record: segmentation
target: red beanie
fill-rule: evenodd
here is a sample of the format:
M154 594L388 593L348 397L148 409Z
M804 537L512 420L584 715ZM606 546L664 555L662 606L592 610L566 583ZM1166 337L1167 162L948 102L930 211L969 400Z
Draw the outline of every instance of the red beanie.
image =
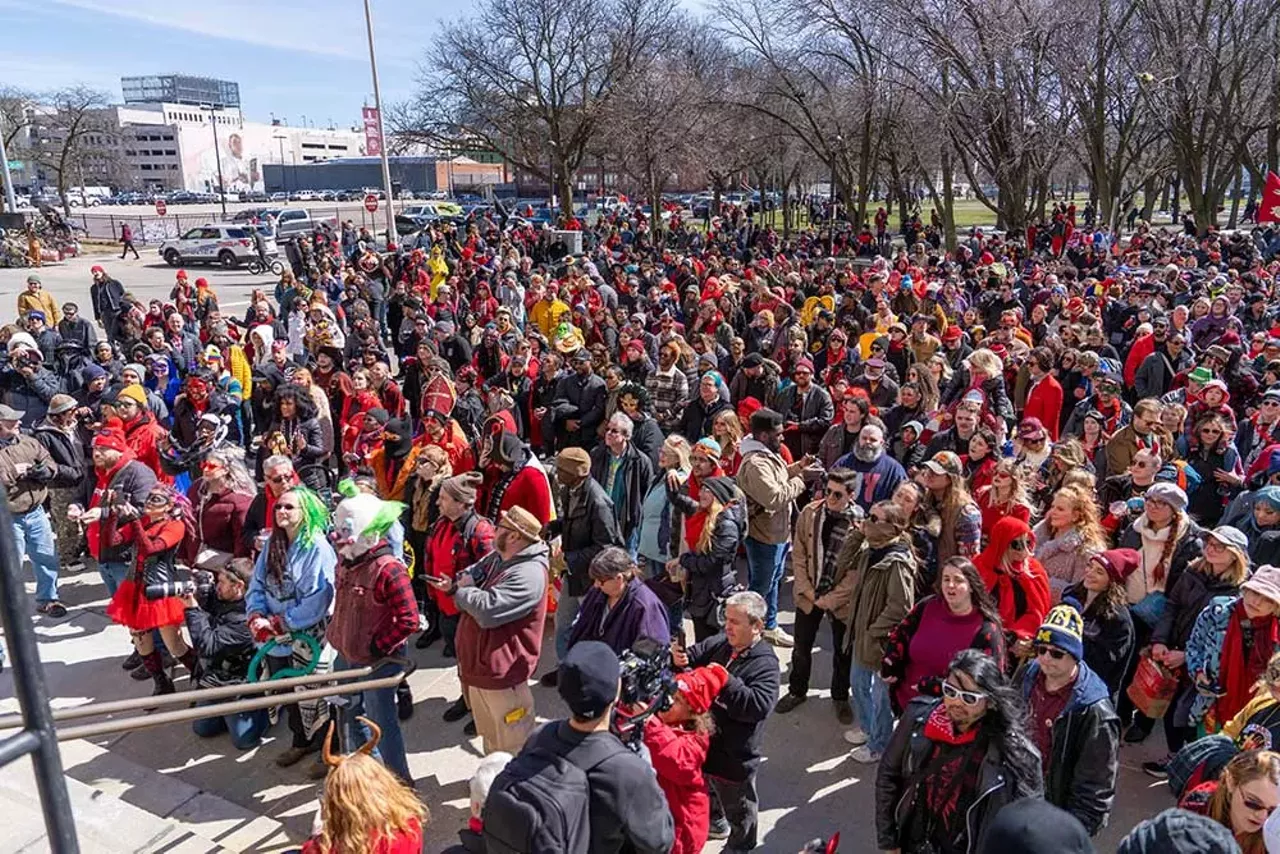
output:
M714 664L709 666L696 668L690 671L678 674L676 680L679 692L695 714L703 714L709 711L712 703L728 681L729 673L722 665Z
M744 397L738 404L737 411L740 419L747 420L757 411L763 408L763 404L756 398L752 396Z
M1137 570L1141 563L1141 555L1137 550L1125 548L1119 548L1106 551L1093 555L1092 559L1098 562L1104 569L1113 583L1123 584L1131 574Z
M122 453L126 453L130 450L123 433L119 430L111 428L107 428L98 431L93 440L93 447L100 448L104 448Z

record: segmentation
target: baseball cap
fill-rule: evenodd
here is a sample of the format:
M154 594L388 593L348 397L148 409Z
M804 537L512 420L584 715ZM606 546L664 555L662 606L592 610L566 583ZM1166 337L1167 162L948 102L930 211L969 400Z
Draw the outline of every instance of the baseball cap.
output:
M608 710L618 697L620 674L620 665L618 657L610 647L598 641L583 641L574 645L559 666L557 685L559 694L577 718L589 720L597 719Z

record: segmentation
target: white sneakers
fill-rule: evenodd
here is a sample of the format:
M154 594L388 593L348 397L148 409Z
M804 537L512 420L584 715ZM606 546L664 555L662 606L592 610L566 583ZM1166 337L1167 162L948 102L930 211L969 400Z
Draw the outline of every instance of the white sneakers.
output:
M763 635L764 639L772 645L779 647L789 648L794 646L794 639L779 626L772 629L768 629L764 630Z
M870 750L865 744L856 748L852 751L851 756L855 762L862 764L874 764L880 760L881 754Z
M847 730L843 733L843 738L847 743L856 747L864 745L868 742L869 738L865 732L858 728Z

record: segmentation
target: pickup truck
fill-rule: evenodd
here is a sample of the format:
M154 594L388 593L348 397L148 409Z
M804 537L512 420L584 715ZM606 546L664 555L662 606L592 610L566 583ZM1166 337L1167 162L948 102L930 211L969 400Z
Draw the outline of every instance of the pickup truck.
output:
M310 215L309 211L303 208L287 207L267 212L275 215L275 232L278 239L302 233L309 233L322 223L326 223L336 231L339 227L337 217L314 218Z

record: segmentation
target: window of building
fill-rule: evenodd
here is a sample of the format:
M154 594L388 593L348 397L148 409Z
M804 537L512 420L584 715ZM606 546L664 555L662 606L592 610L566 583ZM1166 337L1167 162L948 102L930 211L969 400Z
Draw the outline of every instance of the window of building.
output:
M143 171L151 171L152 169L151 164L141 164L139 168Z
M179 165L175 164L169 164L167 168L171 171L177 171Z
M170 149L166 149L163 153L167 156L176 156L176 150Z
M172 135L164 135L163 137L163 141L172 141L176 138Z

